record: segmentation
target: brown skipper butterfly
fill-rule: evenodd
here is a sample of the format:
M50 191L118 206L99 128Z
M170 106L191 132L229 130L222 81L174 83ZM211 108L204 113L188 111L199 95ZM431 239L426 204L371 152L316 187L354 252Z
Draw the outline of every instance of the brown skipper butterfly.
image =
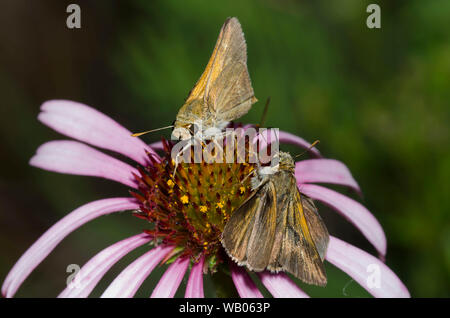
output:
M251 179L252 187L254 191L246 201L237 209L233 213L224 228L221 239L222 245L230 257L239 265L246 266L249 270L257 272L267 270L274 272L285 271L307 283L322 286L326 285L327 281L325 270L323 263L329 239L329 235L325 225L318 213L313 201L298 190L294 172L295 164L291 155L285 152L279 152L279 164L272 173L265 173L267 167L258 169L255 176Z

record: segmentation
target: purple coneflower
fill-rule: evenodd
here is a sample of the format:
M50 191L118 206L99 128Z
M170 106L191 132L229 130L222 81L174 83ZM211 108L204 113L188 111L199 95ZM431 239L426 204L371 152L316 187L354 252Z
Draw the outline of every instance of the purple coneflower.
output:
M157 265L164 263L170 264L153 291L150 297L173 297L187 271L190 271L184 297L204 297L203 286L203 275L209 271L214 272L218 266L228 266L234 286L241 297L263 297L245 268L235 265L224 252L219 239L224 224L234 209L249 195L250 187L245 178L254 167L246 164L204 164L180 165L172 178L174 163L170 158L170 143L163 141L149 146L137 138L131 137L131 133L112 119L92 108L72 101L54 100L43 104L38 118L41 122L62 134L79 141L61 140L48 142L39 147L36 154L29 162L33 166L61 173L101 177L121 183L132 189L131 196L103 199L86 204L71 212L48 230L24 253L9 273L2 286L2 296L12 297L27 277L67 235L82 225L100 216L131 209L135 215L148 221L148 230L113 244L92 257L81 269L75 278L76 288L70 285L60 293L58 297L87 297L109 269L128 253L147 243L149 250L129 265L118 275L104 292L101 297L133 297L143 282ZM309 151L316 159L304 160L296 163L296 175L300 192L331 207L357 227L379 253L379 259L335 237L330 237L326 260L346 273L375 297L409 297L409 292L402 282L382 261L386 253L386 239L382 228L376 219L363 205L339 193L313 183L328 183L346 186L360 193L360 188L345 165L336 160L322 159L317 149L313 148ZM308 297L285 273L261 272L256 276L274 297ZM285 132L279 132L280 143L290 143L306 149L311 145L301 138ZM87 144L119 153L135 161L136 168L91 147ZM379 282L373 285L369 278L371 266L376 266Z

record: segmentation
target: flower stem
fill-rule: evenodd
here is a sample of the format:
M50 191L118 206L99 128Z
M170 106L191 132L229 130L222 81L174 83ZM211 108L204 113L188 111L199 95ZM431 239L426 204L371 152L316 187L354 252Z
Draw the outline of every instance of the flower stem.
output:
M230 274L228 268L224 268L224 266L219 266L218 271L211 276L212 280L216 290L217 297L222 298L239 298L237 291L233 282Z

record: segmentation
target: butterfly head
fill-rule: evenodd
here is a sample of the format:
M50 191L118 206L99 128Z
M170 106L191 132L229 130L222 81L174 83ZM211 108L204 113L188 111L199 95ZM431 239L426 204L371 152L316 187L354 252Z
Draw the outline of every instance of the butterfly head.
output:
M261 166L256 170L256 174L251 178L251 186L252 190L256 190L258 188L263 184L269 180L270 176L280 171L289 171L294 173L295 167L295 163L292 157L289 153L280 151L274 157L271 166Z
M295 167L295 163L292 157L289 153L280 151L279 154L279 168L285 170L289 170L294 171Z
M191 132L191 124L181 124L176 121L175 120L174 127L174 128L171 135L171 139L174 140L181 140L181 141L189 139L192 137Z

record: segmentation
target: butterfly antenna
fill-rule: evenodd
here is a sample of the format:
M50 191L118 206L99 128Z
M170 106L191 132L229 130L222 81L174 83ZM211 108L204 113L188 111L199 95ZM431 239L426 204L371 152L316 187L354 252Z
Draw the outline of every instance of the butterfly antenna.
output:
M268 110L268 109L271 99L270 95L267 99L262 116L258 127L262 127L265 122L267 116Z
M137 133L133 133L131 136L136 137L142 136L142 135L153 132L162 130L174 127L174 125L170 125L170 126L163 127L155 129L142 132Z
M294 159L303 155L310 150L316 146L314 145L317 145L320 141L321 140L317 140L313 142L306 150L299 154L294 157Z

